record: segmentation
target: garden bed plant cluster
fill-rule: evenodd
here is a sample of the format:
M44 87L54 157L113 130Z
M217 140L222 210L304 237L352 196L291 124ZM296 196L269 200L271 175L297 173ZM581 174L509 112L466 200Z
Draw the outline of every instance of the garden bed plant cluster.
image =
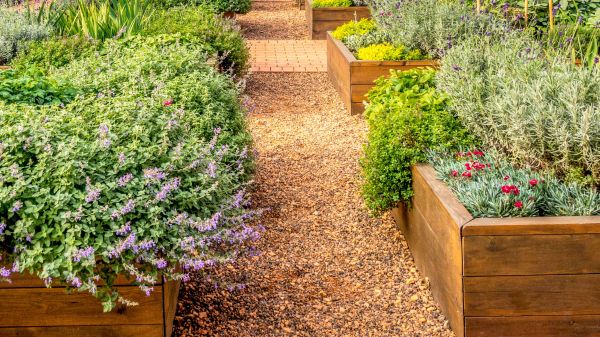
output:
M598 333L597 326L589 315L600 315L600 309L593 300L571 300L584 295L597 298L592 289L598 269L593 259L580 256L597 248L600 219L600 76L598 40L600 35L591 11L581 11L574 22L560 19L561 7L552 8L556 15L552 27L535 23L533 11L525 24L520 11L508 5L488 3L478 12L469 4L457 2L379 0L371 3L375 23L361 20L341 27L333 34L360 58L366 48L386 43L392 48L414 50L438 60L440 69L418 69L395 71L379 79L367 96L365 116L370 129L362 165L365 177L364 198L375 212L391 209L411 248L420 271L431 280L433 292L458 336L591 336Z
M239 82L247 72L249 54L236 23L223 18L216 10L248 10L247 4L236 8L238 2L168 1L84 0L44 3L35 7L21 3L21 9L0 7L0 63L11 67L0 72L0 260L0 298L9 299L13 287L28 287L32 275L48 287L65 287L69 292L88 293L100 299L106 312L139 302L126 285L140 288L139 292L153 298L155 289L160 297L160 316L150 318L134 311L131 321L110 317L119 324L94 331L99 334L138 335L135 329L127 330L126 325L161 321L156 333L170 335L178 288L162 286L167 282L184 281L216 264L226 263L245 253L259 233L248 223L255 214L247 208L246 187L253 168L250 135L246 129L245 110L240 101ZM64 318L59 309L51 317L25 306L3 305L0 332L20 334L14 316L29 316L31 325L77 325L78 319ZM46 330L35 328L39 335L72 331L63 326ZM89 326L89 302L78 321ZM100 302L94 310L102 312Z

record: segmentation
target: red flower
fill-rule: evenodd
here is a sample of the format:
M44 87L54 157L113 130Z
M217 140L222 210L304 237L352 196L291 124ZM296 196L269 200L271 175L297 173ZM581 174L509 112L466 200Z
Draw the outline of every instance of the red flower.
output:
M480 157L484 156L485 155L484 152L483 152L479 150L475 150L471 152L473 153L473 155Z
M507 185L505 185L501 187L502 192L506 194L508 194L512 192L512 190L511 186Z
M163 103L164 106L171 106L173 104L173 100L171 99L167 100L166 99Z
M506 181L510 179L510 175L509 177L508 175L504 177L504 181Z
M452 170L451 172L451 176L456 177L460 174L459 173L457 170Z
M514 204L515 207L519 209L521 209L523 207L523 203L520 201L516 201Z
M473 163L473 167L477 170L481 170L486 168L486 165L478 162L474 162L476 163Z
M530 186L534 187L538 184L538 180L536 179L531 179L529 182Z
M465 163L465 166L466 170L470 170L469 171L473 168L471 168L471 164L469 163Z
M462 173L462 176L465 177L471 178L472 176L471 172L470 171L466 171Z

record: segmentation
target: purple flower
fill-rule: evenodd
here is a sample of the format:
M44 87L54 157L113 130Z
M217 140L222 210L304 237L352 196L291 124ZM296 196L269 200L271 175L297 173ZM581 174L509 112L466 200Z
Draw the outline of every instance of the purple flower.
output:
M80 277L73 277L71 281L71 285L77 288L80 288L82 286L82 282L81 281L79 278Z
M137 245L134 250L138 250L140 249L144 251L148 251L156 247L156 245L154 241L152 240L144 240Z
M157 168L151 168L149 169L144 169L144 178L151 180L155 180L159 181L164 179L167 175L159 169Z
M76 251L73 257L73 261L75 262L79 262L83 259L89 258L89 257L93 256L93 255L95 251L93 247L92 246L88 246L88 247L84 249L80 249Z
M595 63L593 64L598 64L600 61L600 57L597 56L595 57L593 62Z
M124 236L130 232L131 230L130 222L127 222L115 232L117 236Z
M121 255L122 252L134 246L135 240L136 242L136 237L135 233L131 233L128 237L120 242L108 255L109 258L115 258Z
M120 153L118 157L118 160L120 164L124 164L126 160L126 157L124 153Z
M233 206L234 208L238 208L241 207L244 201L245 192L244 190L240 190L236 195L234 200L233 202Z
M0 234L1 236L4 232L7 226L5 223L0 223Z
M101 193L101 189L91 188L87 190L89 191L88 192L85 198L85 201L89 203L91 203L97 200L99 197Z
M130 173L128 173L119 178L118 182L118 186L120 187L124 187L133 179L133 175Z
M212 162L210 162L207 168L207 174L212 178L216 178L217 165L216 164L213 160Z
M167 267L167 261L161 258L162 259L158 259L155 264L158 270L159 269L163 269Z
M0 266L0 277L5 278L6 278L10 277L11 273L11 271L2 266L1 268Z
M134 210L135 206L135 202L133 199L129 199L127 202L120 211L121 215L125 215L132 212Z
M22 208L23 204L20 200L18 200L13 204L12 211L16 213L17 212Z
M156 194L155 199L158 201L164 201L171 192L175 190L179 187L181 179L178 176L162 186L160 191Z
M462 69L461 67L457 65L453 65L452 68L454 71L461 71Z

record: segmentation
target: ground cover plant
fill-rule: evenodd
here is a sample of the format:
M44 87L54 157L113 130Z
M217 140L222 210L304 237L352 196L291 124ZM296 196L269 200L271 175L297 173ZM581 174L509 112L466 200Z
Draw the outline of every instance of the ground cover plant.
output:
M240 14L248 13L251 9L251 0L148 0L154 5L160 7L167 8L179 6L195 6L202 5L211 7L215 12L219 13L232 12Z
M90 35L87 28L102 29L101 21L81 24L65 35L25 44L12 64L15 69L0 72L0 172L4 178L0 181L0 281L9 281L14 273L29 272L40 277L49 285L65 285L72 290L89 292L101 300L106 311L112 310L117 303L132 304L111 286L118 275L124 275L149 295L162 278L186 281L192 272L230 261L243 254L259 233L247 223L256 213L246 209L246 186L253 168L250 136L246 129L245 111L240 102L238 86L228 74L220 71L219 61L230 60L227 67L240 76L245 72L247 52L238 31L211 11L194 7L170 9L182 22L169 25L164 12L156 13L157 23L164 24L161 30L145 21L129 33ZM39 12L38 19L43 22L52 16Z
M312 8L317 8L338 7L364 6L367 4L367 0L313 0L312 4Z

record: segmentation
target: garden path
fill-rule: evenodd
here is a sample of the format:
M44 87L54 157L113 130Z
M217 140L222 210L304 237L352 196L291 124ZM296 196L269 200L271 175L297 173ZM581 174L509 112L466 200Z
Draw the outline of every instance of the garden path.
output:
M266 230L258 245L261 256L239 260L236 264L216 269L214 278L247 285L244 290L231 292L200 277L184 285L180 297L174 336L358 336L453 336L438 306L433 300L426 281L419 276L406 243L390 216L371 217L365 207L360 194L361 183L359 161L367 129L362 117L348 115L326 75L322 73L271 73L251 74L246 90L251 108L249 123L258 153L255 189L253 193L254 207L268 209L261 220ZM290 1L290 10L298 11Z

